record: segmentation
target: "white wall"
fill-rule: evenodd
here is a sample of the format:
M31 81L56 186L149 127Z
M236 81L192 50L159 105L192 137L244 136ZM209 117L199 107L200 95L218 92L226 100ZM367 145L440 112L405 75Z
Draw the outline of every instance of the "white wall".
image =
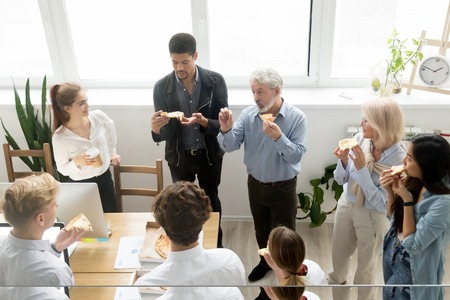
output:
M336 161L332 153L348 126L358 124L361 117L361 102L369 97L366 90L330 89L303 89L301 90L285 90L283 93L285 101L296 104L307 115L309 126L307 151L302 161L302 170L298 178L298 191L310 191L309 180L322 175L324 167ZM117 148L124 164L154 164L155 160L164 157L164 142L158 146L152 141L150 131L150 118L153 113L151 90L133 91L122 90L116 91L88 91L91 109L101 109L115 121L118 139ZM428 130L437 129L450 130L450 96L417 91L413 91L411 96L401 95L396 97L404 109L406 124L421 127ZM247 218L251 216L247 198L246 180L247 176L243 162L243 149L225 155L220 190L224 218ZM11 91L0 91L0 116L7 128L23 148L25 144L16 115ZM229 91L230 106L235 119L244 108L252 103L250 89ZM130 211L148 211L150 204L147 200L137 199L125 199L125 210ZM7 181L4 159L0 159L0 181ZM169 184L171 179L167 164L164 160L164 184ZM335 205L335 200L331 198L326 200L324 208L329 209ZM353 101L339 96L342 90L354 97ZM0 142L5 143L3 130L1 130ZM31 98L39 100L38 94ZM136 180L124 179L128 182Z

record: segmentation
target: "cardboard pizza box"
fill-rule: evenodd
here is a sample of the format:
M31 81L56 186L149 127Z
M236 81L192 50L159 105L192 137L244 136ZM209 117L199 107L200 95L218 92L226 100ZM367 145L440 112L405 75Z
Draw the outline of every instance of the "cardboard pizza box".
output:
M156 266L164 262L166 260L160 256L155 249L155 245L156 241L161 234L165 234L164 229L155 221L148 221L146 227L146 231L144 237L144 242L139 254L139 260L141 263L145 263L149 262L154 264L146 264L148 265L143 264L143 267L147 269L151 268L152 270Z

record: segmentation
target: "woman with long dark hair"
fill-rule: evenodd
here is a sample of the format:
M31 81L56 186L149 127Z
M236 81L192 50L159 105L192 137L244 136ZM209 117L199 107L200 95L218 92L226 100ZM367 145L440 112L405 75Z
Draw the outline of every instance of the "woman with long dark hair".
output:
M406 177L393 173L388 170L381 173L380 184L387 190L387 214L391 221L391 226L384 239L383 262L383 269L385 284L383 291L383 299L444 299L444 289L439 286L442 282L444 271L444 257L450 238L450 145L443 137L433 134L421 134L412 138L407 149L407 154L403 161L404 170ZM439 285L434 287L418 286L413 285Z

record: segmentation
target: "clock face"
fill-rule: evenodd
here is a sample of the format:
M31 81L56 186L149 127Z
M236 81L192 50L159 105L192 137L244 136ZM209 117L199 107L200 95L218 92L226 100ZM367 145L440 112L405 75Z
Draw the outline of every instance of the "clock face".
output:
M450 78L450 62L445 57L441 56L433 56L424 60L421 64L419 70L419 75L421 79L426 85L434 87L440 87L444 85Z

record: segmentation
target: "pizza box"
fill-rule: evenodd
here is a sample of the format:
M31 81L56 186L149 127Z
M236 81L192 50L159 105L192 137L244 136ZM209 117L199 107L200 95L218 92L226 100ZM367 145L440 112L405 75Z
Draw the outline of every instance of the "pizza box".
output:
M139 286L138 288L140 293L142 297L142 299L156 299L165 293L167 289L166 287L152 286ZM130 285L134 285L138 278L148 272L149 271L141 270L137 270L132 276L130 281Z
M157 222L153 221L148 221L146 227L146 231L144 237L143 245L139 253L139 262L150 262L152 266L145 266L145 268L152 268L161 263L165 262L165 259L160 256L157 252L155 248L156 241L161 234L165 234L164 230ZM156 265L152 263L158 263Z
M139 253L139 260L141 264L143 269L149 270L153 269L162 263L167 260L163 258L157 253L155 246L157 240L161 234L165 234L164 229L155 221L148 221L146 227L143 244ZM199 243L203 246L203 229L199 236Z

